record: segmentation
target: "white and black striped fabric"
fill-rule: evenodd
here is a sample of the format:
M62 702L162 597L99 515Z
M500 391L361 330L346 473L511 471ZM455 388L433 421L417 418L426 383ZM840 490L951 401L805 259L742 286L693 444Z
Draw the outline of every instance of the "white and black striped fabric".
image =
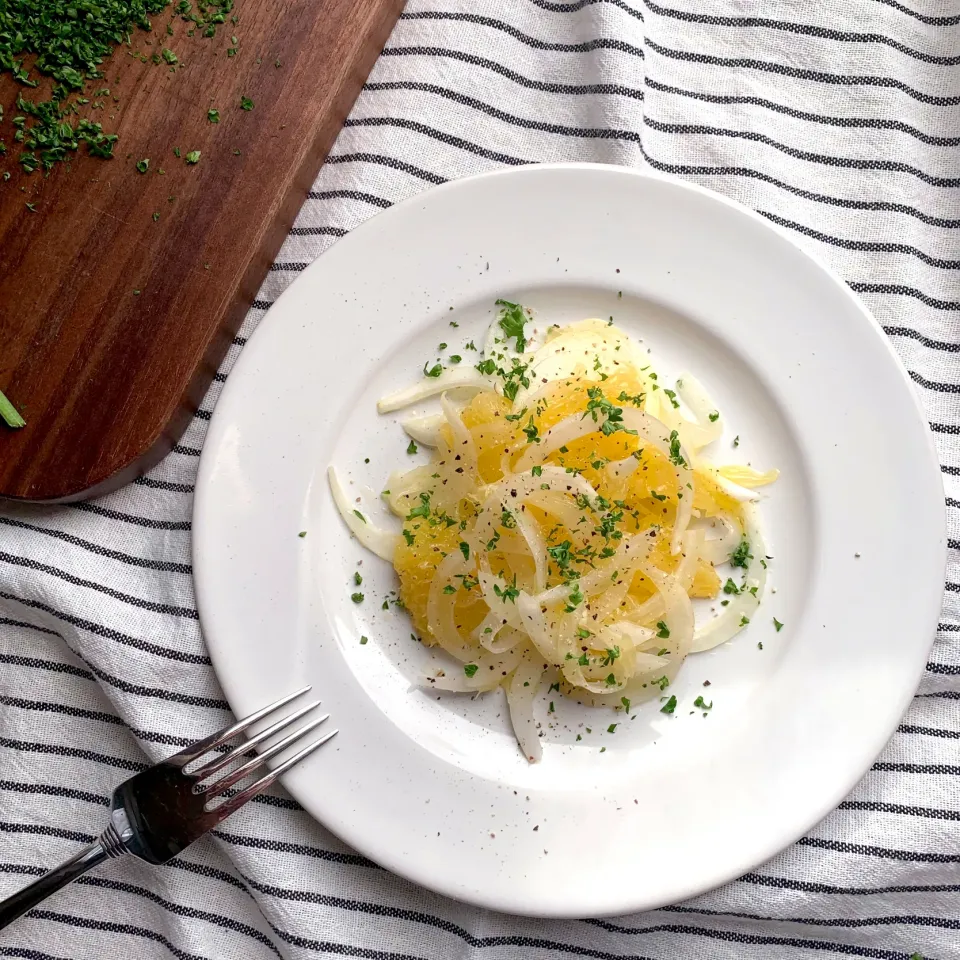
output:
M954 0L491 0L410 0L200 412L177 447L149 476L97 502L39 509L0 509L0 894L8 893L100 832L112 786L145 764L224 724L229 716L200 634L191 582L190 519L198 457L219 389L247 338L279 293L338 237L385 207L449 179L526 162L592 160L664 171L732 196L785 228L836 268L875 313L915 381L938 445L949 514L950 555L940 628L920 691L890 745L852 795L795 847L713 894L667 909L605 922L545 922L500 916L451 902L405 883L344 848L279 791L253 803L171 865L153 869L132 860L107 864L0 934L0 956L45 960L357 957L369 960L688 960L801 960L805 958L960 959L960 123L960 2ZM909 523L911 504L903 503L877 522Z

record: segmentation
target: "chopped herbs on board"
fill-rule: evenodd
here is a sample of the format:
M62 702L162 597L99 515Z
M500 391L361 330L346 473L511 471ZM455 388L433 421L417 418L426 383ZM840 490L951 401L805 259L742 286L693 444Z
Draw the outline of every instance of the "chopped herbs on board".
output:
M84 108L103 109L103 97L119 98L104 83L104 64L120 45L126 45L126 54L145 62L166 65L173 73L185 66L171 39L150 57L132 47L138 31L156 33L152 18L169 13L165 36L174 37L173 23L181 21L188 37L216 38L218 27L229 19L235 0L73 0L4 0L0 5L0 73L10 73L23 89L10 112L11 138L21 147L16 159L24 173L48 172L83 149L89 155L105 159L113 157L118 135L104 131L102 123L80 115ZM0 139L6 140L2 127L5 116L0 112ZM243 109L252 109L252 101L243 97ZM44 77L52 79L52 86L41 83Z

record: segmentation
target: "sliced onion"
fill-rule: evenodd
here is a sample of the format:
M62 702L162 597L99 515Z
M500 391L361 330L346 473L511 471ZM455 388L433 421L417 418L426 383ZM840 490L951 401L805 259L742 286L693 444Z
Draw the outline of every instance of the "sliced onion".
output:
M533 702L539 692L541 682L546 666L535 652L528 650L519 663L507 688L507 697L512 725L521 751L530 763L540 762L542 756L542 748L533 714Z
M378 401L377 408L379 413L386 413L396 411L419 401L442 393L452 389L466 389L477 390L492 389L495 382L492 378L479 373L474 367L460 367L446 370L435 378L425 378L412 386L389 395Z
M730 515L724 513L710 519L707 525L701 528L705 530L710 529L715 530L719 529L720 533L718 537L706 538L701 549L701 554L704 559L715 565L727 562L742 538L741 530Z
M418 443L425 446L434 447L438 446L440 441L440 429L445 421L443 414L434 414L417 417L410 417L400 423L406 434Z
M399 535L375 526L368 520L361 519L357 516L340 483L332 464L328 469L328 480L335 503L340 514L351 531L361 544L383 559L392 562L395 550L400 538Z
M670 432L662 423L651 416L635 408L624 408L622 416L627 428L636 430L642 441L653 444L672 464L677 480L678 492L683 494L678 503L671 547L672 554L680 552L682 538L691 520L694 496L693 479L690 456L681 441L679 451L679 463L670 458Z
M756 487L767 485L776 481L779 476L779 470L773 469L763 472L758 471L749 466L737 464L719 466L717 470L718 474L728 481L742 488L752 489Z
M470 659L469 663L477 667L472 676L468 676L460 664L452 672L443 667L439 674L425 677L425 682L421 685L451 692L465 692L480 693L496 689L516 667L522 657L521 649L495 654L481 652Z
M690 652L700 652L711 649L728 640L742 629L742 618L750 616L760 605L766 582L766 569L761 561L765 559L765 547L752 508L744 506L745 527L744 535L748 541L753 557L747 569L745 582L739 594L730 597L730 603L719 614L697 628Z
M698 469L708 474L721 490L733 499L743 503L755 502L760 499L760 495L753 490L741 486L729 480L712 464L702 460L697 463Z
M711 422L710 415L719 413L706 391L698 380L687 372L678 381L678 392L697 420L696 427L699 432L691 434L687 442L695 452L722 436L722 424L718 416Z
M442 588L451 585L460 590L461 584L456 578L458 574L465 575L472 572L472 568L458 551L447 555L439 564L430 585L427 610L429 638L461 662L468 662L475 651L475 647L463 639L457 628L455 616L455 606L457 594L445 594Z
M472 435L469 430L464 424L459 413L445 392L441 396L441 404L446 421L450 425L453 437L452 456L458 459L464 473L474 480L477 475L477 456L476 449Z

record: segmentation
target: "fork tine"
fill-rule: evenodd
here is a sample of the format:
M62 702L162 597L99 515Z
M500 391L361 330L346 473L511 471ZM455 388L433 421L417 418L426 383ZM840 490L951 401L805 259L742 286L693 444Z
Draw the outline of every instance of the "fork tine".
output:
M317 700L278 721L254 736L246 740L229 752L190 772L191 775L199 779L205 779L215 773L255 747L305 715L320 705L321 701Z
M256 755L236 769L225 776L202 787L212 797L234 785L255 769L303 737L329 718L329 714L316 719L302 728L291 733L261 753Z
M311 686L307 686L297 691L284 697L227 727L191 745L180 752L171 756L166 762L175 763L182 767L247 729L254 723L298 697L310 691Z
M335 736L340 731L334 730L301 750L293 756L240 792L226 800L207 814L218 817L218 823L234 812L251 798L265 789L275 782L281 774L285 772Z

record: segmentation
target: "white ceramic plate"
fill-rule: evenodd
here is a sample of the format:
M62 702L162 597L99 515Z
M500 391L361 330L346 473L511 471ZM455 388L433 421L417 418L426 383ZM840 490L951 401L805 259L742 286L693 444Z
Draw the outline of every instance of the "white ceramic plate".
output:
M847 794L888 740L919 682L940 608L945 557L943 492L932 442L908 380L877 324L842 282L759 216L698 187L612 167L573 165L523 168L448 184L387 210L341 240L284 292L244 350L217 405L201 461L194 522L194 565L202 623L216 669L231 705L240 716L305 683L313 684L342 732L284 781L307 811L357 850L395 872L447 895L498 910L541 916L580 917L629 913L690 897L750 870L802 835ZM415 380L440 343L481 342L497 296L521 301L557 323L607 314L644 341L668 375L688 368L706 385L730 426L717 456L779 467L782 475L762 506L774 588L746 631L719 650L689 657L672 689L680 703L673 718L649 704L613 735L604 732L613 715L562 702L548 727L546 696L538 708L545 727L543 763L529 766L516 747L500 691L478 700L421 691L412 682L432 655L413 641L405 614L380 609L394 573L352 540L331 502L324 471L334 461L354 494L380 490L389 470L411 463L396 416L377 418L375 399ZM716 705L708 718L689 710L702 691ZM364 603L350 602L356 569L362 570Z

